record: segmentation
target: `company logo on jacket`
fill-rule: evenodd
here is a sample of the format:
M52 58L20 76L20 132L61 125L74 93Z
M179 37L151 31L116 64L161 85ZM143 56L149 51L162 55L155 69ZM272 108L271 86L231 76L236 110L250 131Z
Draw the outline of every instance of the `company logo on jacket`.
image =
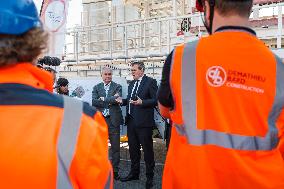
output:
M252 81L254 84L252 85L255 85L259 83L265 83L266 79L265 77L258 74L242 72L243 71L238 71L229 69L227 72L223 67L219 66L212 66L207 69L206 75L206 79L208 84L213 87L222 87L222 86L244 90L257 93L262 94L264 93L264 89L259 86L252 86L247 84L248 81Z

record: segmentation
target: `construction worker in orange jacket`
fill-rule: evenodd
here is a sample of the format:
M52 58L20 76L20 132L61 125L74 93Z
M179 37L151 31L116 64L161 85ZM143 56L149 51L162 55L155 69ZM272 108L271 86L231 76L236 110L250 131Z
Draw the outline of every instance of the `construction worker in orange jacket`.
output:
M50 73L36 67L36 59L40 55L47 45L47 34L43 29L35 6L32 0L10 0L8 1L0 1L0 140L0 165L1 169L0 178L0 188L13 189L66 189L113 188L112 179L112 169L108 157L108 151L107 140L108 136L106 124L102 115L89 105L68 97L52 94L52 77Z
M163 69L162 79L158 94L158 98L162 115L173 120L173 126L171 140L166 160L163 177L163 189L249 189L253 188L260 189L284 189L284 183L283 139L284 123L284 66L279 58L268 49L263 42L256 37L256 33L248 27L253 0L198 0L196 9L204 12L205 25L210 35L193 42L177 46L167 59Z

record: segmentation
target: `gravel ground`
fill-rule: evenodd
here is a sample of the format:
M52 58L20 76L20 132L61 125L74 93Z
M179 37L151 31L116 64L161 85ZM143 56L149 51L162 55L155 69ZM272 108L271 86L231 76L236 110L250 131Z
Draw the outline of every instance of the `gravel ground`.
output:
M154 139L154 150L156 166L155 168L154 183L153 189L161 189L162 177L162 176L166 154L166 146L164 141L160 139ZM138 180L126 182L115 181L114 184L114 189L143 189L145 188L146 176L146 171L145 164L143 158L143 152L142 150L141 159L141 160L140 180ZM129 156L128 145L127 143L121 143L121 154L120 171L120 175L123 177L127 176L130 170L130 166L131 164Z

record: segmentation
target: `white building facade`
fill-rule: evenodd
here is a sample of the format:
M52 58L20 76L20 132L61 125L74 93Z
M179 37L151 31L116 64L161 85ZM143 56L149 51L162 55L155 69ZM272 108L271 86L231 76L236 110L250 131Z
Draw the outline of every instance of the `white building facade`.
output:
M161 68L166 57L175 46L179 44L195 40L202 36L207 35L201 18L201 14L195 11L195 0L114 0L110 1L94 0L83 0L82 26L68 30L68 37L72 39L72 43L66 44L64 57L65 65L59 70L64 74L76 74L80 76L89 76L98 75L101 66L108 65L113 67L117 75L122 76L128 74L128 62L133 59L139 59L143 60L148 68L148 72L154 76L161 74ZM284 33L283 24L284 0L255 0L254 7L251 16L251 25L257 33L258 37L264 41L266 45L274 50L284 59Z

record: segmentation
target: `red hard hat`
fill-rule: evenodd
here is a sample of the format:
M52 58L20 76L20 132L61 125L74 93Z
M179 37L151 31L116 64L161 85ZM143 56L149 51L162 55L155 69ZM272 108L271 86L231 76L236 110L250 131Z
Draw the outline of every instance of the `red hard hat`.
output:
M203 3L202 5L202 0L196 0L196 9L200 12L204 12Z

